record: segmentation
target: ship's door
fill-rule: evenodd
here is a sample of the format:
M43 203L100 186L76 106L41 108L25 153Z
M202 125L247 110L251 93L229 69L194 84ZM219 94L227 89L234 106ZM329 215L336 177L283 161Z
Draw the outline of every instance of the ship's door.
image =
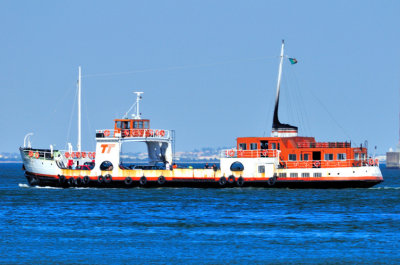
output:
M268 148L268 141L260 141L260 149L263 150L267 150ZM265 157L266 156L261 150L260 155L261 157Z
M319 151L315 152L312 153L312 158L315 162L317 160L320 161L321 159L321 152Z

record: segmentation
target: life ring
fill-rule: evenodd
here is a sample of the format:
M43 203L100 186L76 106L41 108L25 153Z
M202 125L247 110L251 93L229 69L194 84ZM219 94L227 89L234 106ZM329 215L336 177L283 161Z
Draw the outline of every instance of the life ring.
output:
M234 150L229 150L228 152L228 156L233 157L234 155Z
M225 186L227 182L227 181L225 177L226 176L222 176L219 180L218 182L221 187Z
M111 136L110 135L110 131L109 130L105 130L104 132L104 136L107 137Z
M87 154L86 152L82 152L82 154L81 152L82 158L86 158Z
M35 158L38 159L39 157L39 152L36 152L35 154Z
M72 152L71 155L72 158L76 158L76 153L74 152Z
M104 178L101 174L99 177L98 175L98 183L101 184L104 182Z
M129 186L130 185L131 185L133 181L131 177L129 177L129 176L125 178L124 183Z
M85 185L89 184L90 180L89 176L84 176L83 179L83 184Z
M33 156L33 151L30 150L28 154L30 158L31 157Z
M96 155L96 152L93 152L92 154L92 158L95 159Z
M145 186L147 183L147 178L144 176L142 176L139 181L139 183L141 186Z
M276 176L272 176L274 177L269 178L267 182L269 186L271 186L275 185L276 181Z
M76 158L80 158L81 157L81 153L80 152L76 152Z
M130 131L128 130L126 130L125 129L124 134L126 137L130 136Z
M227 183L233 184L235 181L235 177L232 175L229 176L227 181L229 182Z
M162 176L159 176L157 181L159 185L161 185L165 184L166 181L164 176L160 175Z
M375 160L375 165L378 166L379 166L379 159L377 157Z
M374 161L371 157L369 160L369 165L372 166L374 165Z
M83 178L79 177L75 179L75 183L78 187L79 186L82 184L82 179Z
M321 164L320 161L314 161L313 165L314 163L314 167L319 168Z
M165 136L165 131L163 130L160 131L160 136L163 137Z
M153 130L149 129L151 130L147 130L146 133L146 137L152 137L154 134Z
M112 182L112 176L110 174L106 174L104 177L104 181L107 185L108 184Z
M262 153L262 154L265 158L266 156L267 158L268 152L267 150L263 150Z
M75 184L75 179L72 177L71 176L68 180L68 181L69 186L74 186Z
M237 182L236 182L239 187L242 187L244 184L244 179L241 175L237 180Z

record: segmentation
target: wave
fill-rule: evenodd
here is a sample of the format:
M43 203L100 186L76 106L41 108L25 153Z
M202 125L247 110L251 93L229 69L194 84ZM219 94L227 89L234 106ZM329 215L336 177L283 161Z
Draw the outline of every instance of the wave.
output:
M60 187L56 187L44 186L45 187L37 186L31 186L27 184L25 184L19 183L18 186L22 188L31 188L46 189L64 189Z
M392 189L396 190L400 190L400 187L391 187L385 186L387 187L376 187L370 188L368 189L375 190L394 190Z

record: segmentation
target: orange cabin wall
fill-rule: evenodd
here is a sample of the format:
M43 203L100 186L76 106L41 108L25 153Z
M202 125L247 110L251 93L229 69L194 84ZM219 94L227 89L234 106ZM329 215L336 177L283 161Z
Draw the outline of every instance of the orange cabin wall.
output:
M241 137L237 139L237 149L240 150L240 144L246 144L246 150L250 150L250 143L257 143L257 149L261 149L261 141L268 141L268 148L270 148L272 143L276 143L277 149L279 143L279 148L281 152L280 157L281 160L288 161L289 159L289 154L296 154L297 161L301 161L301 155L305 154L309 154L309 160L312 160L312 152L321 152L321 159L323 162L325 154L333 154L333 160L337 160L337 154L344 153L346 154L346 160L353 160L355 157L355 152L360 153L364 153L367 158L367 152L366 148L342 147L335 147L331 148L327 147L298 147L298 144L305 143L313 143L317 144L314 137L283 137L285 138L277 137Z

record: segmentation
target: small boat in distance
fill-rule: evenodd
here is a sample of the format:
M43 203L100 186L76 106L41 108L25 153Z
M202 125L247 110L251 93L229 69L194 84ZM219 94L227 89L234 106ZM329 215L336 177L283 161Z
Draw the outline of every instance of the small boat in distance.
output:
M141 118L139 107L142 92L136 92L136 113L129 117L127 112L123 118L114 120L114 127L110 129L101 129L96 131L96 151L81 151L80 136L80 117L78 121L78 141L77 150L72 150L71 144L68 150L36 149L31 147L28 134L25 138L24 145L20 150L26 177L31 186L79 187L115 187L128 188L137 186L144 187L177 186L200 187L237 187L258 186L272 188L366 188L371 187L383 181L378 160L368 157L367 147L352 147L350 142L317 142L314 137L306 137L298 136L298 127L280 122L278 116L280 90L284 53L284 42L282 41L276 96L271 137L237 137L236 148L220 151L220 167L200 169L174 167L173 159L174 131L165 129L154 129L150 127L150 120ZM148 154L148 165L123 165L121 158L122 145L129 142L146 143ZM80 116L80 82L79 80L78 107Z

